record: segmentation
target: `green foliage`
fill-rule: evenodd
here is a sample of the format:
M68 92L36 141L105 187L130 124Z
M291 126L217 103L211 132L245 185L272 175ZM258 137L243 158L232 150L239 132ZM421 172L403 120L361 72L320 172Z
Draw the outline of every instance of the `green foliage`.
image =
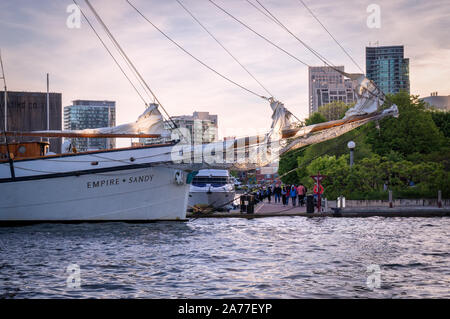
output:
M279 163L278 174L281 178L282 182L286 184L298 184L298 178L295 170L297 167L297 157L303 154L305 148L301 148L296 150L288 152L281 157ZM294 170L284 176L283 175L292 170Z
M374 123L370 123L349 132L337 138L317 144L309 146L283 156L280 162L280 174L298 168L282 181L286 183L304 183L312 192L313 181L310 176L319 172L327 176L323 183L326 197L333 199L342 194L350 199L388 199L384 184L394 191L394 198L405 198L436 197L438 190L442 190L444 197L450 197L450 158L449 117L448 113L437 111L430 111L425 108L426 104L414 96L403 93L399 93L388 98L399 107L399 118L387 118L379 122L379 127ZM350 170L347 143L351 140L356 142L354 166ZM324 114L316 113L306 121L307 125L326 121Z
M323 105L318 108L318 113L319 113L325 117L326 121L331 121L340 119L344 117L345 113L348 109L354 105L354 103L350 105L348 105L341 101L336 101Z
M415 153L427 154L440 148L444 143L444 137L435 124L430 113L425 111L425 102L419 100L417 96L411 96L404 92L389 97L399 108L399 118L387 118L380 121L378 130L374 123L370 123L367 138L367 142L372 145L373 151L380 155L385 155L393 151L397 152L405 156Z
M444 135L446 138L450 138L450 112L441 111L437 111L435 110L433 111L429 111L433 120L435 124Z
M326 122L327 120L323 115L317 112L314 112L309 118L305 120L305 124L308 126L309 125L317 124L319 123Z
M231 176L236 177L234 178L238 178L239 174L238 171L233 170L229 170L231 171L229 172Z
M403 160L396 162L375 154L370 157L364 159L357 163L350 169L348 162L348 155L344 155L340 157L326 155L318 158L311 162L306 169L307 174L312 175L318 172L327 176L322 183L325 189L324 196L331 199L337 198L339 195L343 195L350 199L370 199L375 197L382 198L386 197L384 188L385 186L394 191L397 197L436 197L438 190L442 190L444 196L450 196L450 184L448 172L444 170L443 165L438 163L421 163L417 164ZM306 185L309 187L313 187L313 180L310 178Z

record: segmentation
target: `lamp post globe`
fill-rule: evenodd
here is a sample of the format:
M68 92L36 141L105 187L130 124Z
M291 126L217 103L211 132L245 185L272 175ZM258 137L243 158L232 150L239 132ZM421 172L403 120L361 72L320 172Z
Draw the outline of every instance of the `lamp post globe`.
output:
M356 145L354 141L349 141L347 145L348 148L350 149L354 149Z
M354 149L356 145L354 141L349 141L347 145L348 149L349 147L350 153L350 169L353 165L354 159Z

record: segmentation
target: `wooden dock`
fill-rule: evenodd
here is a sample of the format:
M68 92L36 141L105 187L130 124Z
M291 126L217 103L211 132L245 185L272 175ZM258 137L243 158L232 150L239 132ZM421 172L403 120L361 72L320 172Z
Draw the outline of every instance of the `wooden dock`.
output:
M196 213L188 213L186 218L253 218L276 217L291 217L295 216L312 217L371 217L375 216L388 217L439 217L450 216L450 207L439 208L437 207L430 207L416 206L388 208L384 207L365 207L357 208L355 207L342 209L339 213L331 210L328 212L322 212L306 213L306 206L300 206L293 207L292 205L286 206L278 204L264 202L259 204L255 207L254 214L241 213L240 211L236 210L228 212Z

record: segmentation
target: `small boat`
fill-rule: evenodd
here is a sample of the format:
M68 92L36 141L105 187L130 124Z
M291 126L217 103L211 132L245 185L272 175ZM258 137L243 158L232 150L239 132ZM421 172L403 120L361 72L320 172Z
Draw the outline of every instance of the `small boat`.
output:
M218 210L230 210L233 206L235 195L234 179L230 175L228 170L212 169L199 170L198 174L194 177L190 189L188 203L189 210L200 210L203 208Z

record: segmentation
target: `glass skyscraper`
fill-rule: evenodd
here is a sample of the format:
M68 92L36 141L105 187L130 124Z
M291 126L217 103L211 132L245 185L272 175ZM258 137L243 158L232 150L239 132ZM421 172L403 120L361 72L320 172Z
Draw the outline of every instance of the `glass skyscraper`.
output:
M366 76L370 79L385 93L395 94L401 91L410 92L409 67L409 59L404 57L404 46L381 46L377 47L366 47Z
M109 127L115 126L116 113L115 112L115 101L72 100L72 105L64 107L64 130L78 130L94 128ZM115 148L115 139L111 138L72 138L71 141L78 151L85 151L91 149L104 149Z

